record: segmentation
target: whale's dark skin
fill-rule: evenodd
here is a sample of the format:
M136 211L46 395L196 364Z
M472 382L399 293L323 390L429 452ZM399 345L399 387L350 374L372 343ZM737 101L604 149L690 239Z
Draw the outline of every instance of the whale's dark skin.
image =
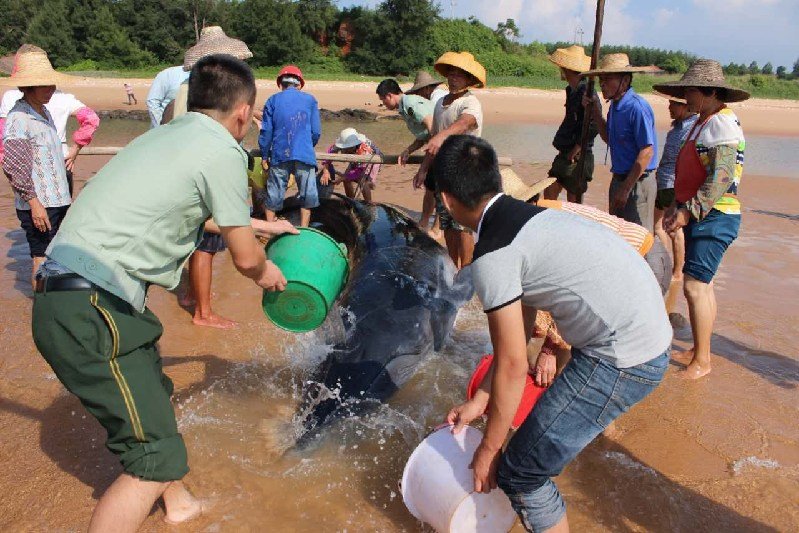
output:
M300 440L307 442L319 434L319 429L336 419L360 413L366 408L389 399L414 373L426 355L442 347L453 326L458 308L470 299L473 291L469 279L455 281L456 269L445 249L417 226L415 222L393 207L382 204L368 204L337 197L322 202L312 215L311 226L324 232L348 247L350 259L350 272L348 281L338 300L345 332L344 339L337 342L326 359L307 381L301 417L305 433ZM336 397L320 400L320 390L333 391Z

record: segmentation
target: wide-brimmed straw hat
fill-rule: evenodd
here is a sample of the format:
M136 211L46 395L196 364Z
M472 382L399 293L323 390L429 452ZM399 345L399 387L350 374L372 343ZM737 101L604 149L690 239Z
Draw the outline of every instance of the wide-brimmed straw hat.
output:
M524 182L512 169L506 167L500 171L503 192L508 195L516 199L526 202L535 196L541 193L557 179L549 177L538 181L528 186Z
M13 74L9 77L5 78L0 78L0 85L18 87L52 86L76 81L79 78L57 72L52 66L46 53L42 49L35 50L30 49L16 54L14 70Z
M435 79L431 74L423 70L419 70L415 76L414 85L410 89L406 91L406 94L414 94L418 91L424 88L432 85L437 86L444 82Z
M655 90L666 95L684 99L685 95L685 89L689 87L704 87L720 89L724 89L725 94L717 98L723 102L740 102L748 99L751 95L746 91L729 85L725 80L721 64L715 60L705 59L699 59L692 63L679 81L653 85Z
M580 73L590 70L591 60L590 56L586 55L583 46L573 45L567 48L558 48L549 56L549 60L557 66Z
M339 136L335 142L335 146L340 149L345 149L354 147L359 145L366 141L366 136L357 132L356 128L346 128L341 131Z
M227 54L243 60L254 56L248 47L243 41L229 37L225 33L220 26L210 26L202 29L198 43L187 50L184 57L184 62L183 69L187 71L191 70L196 63L202 58L214 54Z
M654 94L661 97L665 98L671 102L675 102L680 104L687 105L687 101L686 99L673 96L659 92L655 91Z
M582 73L582 76L596 76L604 74L621 73L648 72L654 72L653 66L646 66L636 67L631 65L627 54L621 53L615 53L606 55L600 59L598 68L591 70Z
M468 52L446 52L435 62L434 67L439 74L446 77L447 67L456 67L472 75L478 82L474 87L479 88L485 87L486 83L486 69L478 62L477 62L472 54Z

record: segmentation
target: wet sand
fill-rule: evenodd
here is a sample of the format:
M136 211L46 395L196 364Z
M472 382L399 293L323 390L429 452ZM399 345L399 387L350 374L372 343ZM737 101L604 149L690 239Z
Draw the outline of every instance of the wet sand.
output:
M799 180L746 174L743 183L744 220L740 236L726 256L716 283L719 314L713 341L713 373L700 382L684 382L675 376L680 366L671 367L663 384L645 401L619 420L619 434L612 439L599 438L558 478L574 531L796 531L799 527L799 349L799 281L795 274L799 265ZM328 439L315 450L281 455L273 435L289 434L300 383L325 352L317 334L294 336L273 327L260 312L260 290L236 273L226 252L215 259L214 310L239 322L237 330L221 331L194 327L174 295L157 287L150 290L150 305L166 327L160 344L167 372L175 382L178 421L189 450L191 472L185 480L192 491L215 502L209 513L180 531L416 531L421 528L402 503L397 486L406 459L420 439L439 423L448 408L460 400L471 370L489 345L485 318L474 301L461 310L453 336L442 354L429 355L416 375L388 404L369 416L332 428ZM104 447L104 431L60 385L33 346L30 336L29 260L27 246L15 216L10 188L4 180L0 186L0 300L2 311L0 363L0 485L8 489L0 503L0 530L84 530L97 499L121 470L116 460ZM422 196L409 187L413 170L391 167L382 172L374 198L418 211ZM586 197L589 204L605 207L608 173L602 166ZM108 158L81 157L75 170L80 187ZM529 182L545 175L548 166L544 162L515 165L514 169ZM167 531L160 507L146 521L144 531ZM675 330L675 349L690 345L690 329Z

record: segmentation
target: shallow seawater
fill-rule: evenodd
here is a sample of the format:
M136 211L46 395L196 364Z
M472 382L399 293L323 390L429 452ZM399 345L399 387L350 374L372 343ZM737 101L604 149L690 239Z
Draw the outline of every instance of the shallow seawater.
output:
M483 137L490 142L501 156L511 157L515 162L532 163L550 163L556 153L551 143L556 127L548 124L493 124L489 122L484 125ZM799 178L799 152L795 151L796 140L791 137L761 136L747 136L745 172L753 174ZM402 120L379 120L374 122L348 123L341 121L324 121L320 140L317 146L317 151L325 151L335 140L343 128L354 127L374 141L384 153L399 153L410 143L411 138ZM149 130L149 122L126 119L104 119L91 146L121 146L134 137ZM597 165L610 160L605 143L597 136L594 152ZM243 144L248 148L257 148L257 129L252 127ZM658 131L658 149L662 153L666 131Z

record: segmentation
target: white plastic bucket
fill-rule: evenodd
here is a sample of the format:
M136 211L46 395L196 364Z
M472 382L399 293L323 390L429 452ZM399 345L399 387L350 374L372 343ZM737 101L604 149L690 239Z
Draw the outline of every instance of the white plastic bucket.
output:
M507 532L514 524L516 517L509 500L502 490L496 489L487 494L474 493L473 471L469 468L474 453L482 439L482 432L467 425L458 435L452 435L450 426L445 426L432 433L418 445L407 461L402 477L401 488L404 503L411 513L419 520L429 524L439 533L496 532Z

